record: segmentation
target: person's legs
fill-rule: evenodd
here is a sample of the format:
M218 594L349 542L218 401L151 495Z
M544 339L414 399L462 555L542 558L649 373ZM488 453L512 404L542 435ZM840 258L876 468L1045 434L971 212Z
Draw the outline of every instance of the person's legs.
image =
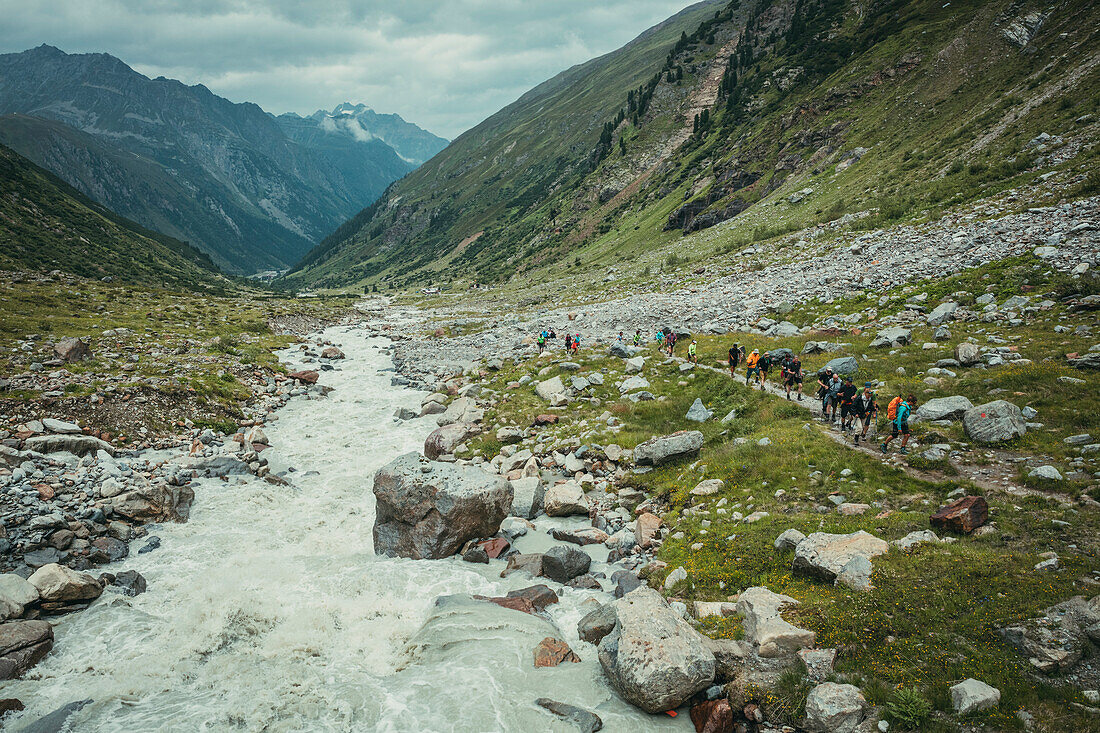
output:
M900 450L901 453L907 453L907 447L910 437L910 430L907 422L902 424L901 428L902 438Z

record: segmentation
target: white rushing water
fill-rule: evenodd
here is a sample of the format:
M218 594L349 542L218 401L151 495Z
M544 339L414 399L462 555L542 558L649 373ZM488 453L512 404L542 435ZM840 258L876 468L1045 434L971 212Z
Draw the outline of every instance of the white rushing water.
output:
M502 561L476 566L458 560L418 561L374 557L372 473L397 455L419 449L433 424L424 419L395 424L391 417L397 406L418 407L420 394L390 385L389 359L378 349L386 344L350 329L331 329L326 336L341 344L348 358L320 380L336 390L323 400L293 400L266 429L275 448L265 453L275 470L293 465L293 487L276 486L252 477L199 481L190 522L152 528L164 543L152 553L132 556L106 570L136 569L146 577L149 591L131 600L108 591L89 609L60 620L54 651L22 680L0 686L0 696L21 698L28 707L13 729L76 699L94 700L72 718L74 731L576 731L536 706L535 699L544 696L596 711L609 731L691 730L690 721L643 714L620 700L604 681L594 646L577 640L576 622L603 593L560 588L561 603L547 607L560 634L584 660L550 669L534 669L532 647L555 630L542 620L485 603L442 611L425 627L437 596L460 593L497 595L538 582L520 572L501 580ZM551 544L550 537L530 534L517 545L524 551Z

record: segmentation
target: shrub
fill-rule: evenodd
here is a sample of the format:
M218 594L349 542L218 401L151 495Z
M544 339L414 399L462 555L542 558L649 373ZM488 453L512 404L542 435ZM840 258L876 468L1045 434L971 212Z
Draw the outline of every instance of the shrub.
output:
M887 701L885 707L886 714L890 720L904 730L919 730L932 711L932 704L915 688L907 688L903 687L896 690Z

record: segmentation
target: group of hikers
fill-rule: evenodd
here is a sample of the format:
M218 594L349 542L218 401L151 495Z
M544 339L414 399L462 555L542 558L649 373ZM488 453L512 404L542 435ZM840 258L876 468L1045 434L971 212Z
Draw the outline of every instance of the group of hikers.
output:
M821 419L851 435L854 443L867 442L869 433L874 429L873 438L877 438L877 424L879 416L878 396L874 390L876 382L866 381L861 388L855 386L851 375L840 375L827 367L818 372L816 397L821 403ZM760 390L766 390L769 374L774 366L779 372L779 383L784 389L787 400L803 401L803 384L805 375L800 357L789 349L761 352L756 348L746 355L746 348L735 342L728 351L728 364L731 377L737 378L737 370L743 362L746 368L745 385L756 384ZM895 396L887 406L887 418L890 432L880 445L881 452L888 453L891 442L901 436L900 453L906 453L910 437L909 418L915 403L914 395ZM679 336L671 327L657 330L654 340L659 350L673 357ZM565 336L566 351L576 354L580 344L580 333ZM557 338L553 328L540 332L537 340L540 353L545 349L547 340ZM688 346L688 361L698 365L698 342L693 337ZM638 328L630 340L635 347L642 347L645 339ZM618 342L624 345L627 341L622 330L618 332Z
M553 326L540 332L536 338L536 343L540 354L543 353L548 346L548 341L558 338ZM580 333L572 334L567 333L564 338L564 342L565 350L572 355L576 355L580 347Z
M875 382L865 381L862 388L856 387L851 375L842 376L827 367L818 372L816 397L821 403L821 419L850 434L857 446L862 439L865 443L873 426L876 438L879 413ZM746 367L745 385L749 385L754 380L761 390L765 390L769 373L773 366L778 366L780 373L780 384L784 387L786 398L791 401L793 392L802 402L804 374L800 357L787 349L761 353L756 348L746 356L745 348L736 343L728 351L728 361L731 377L737 378L736 370L743 361ZM901 435L900 452L905 454L910 437L909 418L916 400L913 395L894 397L887 406L887 418L891 432L879 446L883 453L888 452L890 443Z

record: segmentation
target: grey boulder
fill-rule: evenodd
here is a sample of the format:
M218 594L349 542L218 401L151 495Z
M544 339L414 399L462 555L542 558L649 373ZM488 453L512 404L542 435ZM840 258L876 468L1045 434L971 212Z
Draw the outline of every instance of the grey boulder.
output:
M825 682L814 687L807 696L806 705L806 729L815 733L853 733L863 720L867 703L859 689L853 685Z
M988 444L1004 442L1023 436L1027 429L1021 410L1015 405L1004 400L997 400L992 402L972 407L965 412L962 417L963 425L967 437L977 442Z
M647 587L640 587L612 603L618 621L613 631L599 643L599 661L611 685L624 700L650 713L657 713L677 708L695 694L711 685L715 675L715 658L700 636L664 599L657 591Z
M375 553L417 559L436 559L454 555L468 540L495 535L512 505L513 489L503 477L491 475L476 467L433 462L412 452L399 457L379 470L374 477L373 492L376 499L376 514L373 532Z
M696 398L684 417L688 420L696 422L705 422L713 416L713 412L705 407L701 399Z
M792 562L792 568L831 582L835 580L837 576L854 557L861 556L867 559L883 554L888 550L887 542L861 530L850 534L811 533L795 547L795 555Z
M567 545L556 545L543 554L542 563L542 575L556 582L564 584L576 577L583 575L588 572L591 564L591 558L587 553Z
M679 431L669 435L654 437L636 446L634 450L634 460L639 465L648 465L657 466L676 459L693 456L701 449L705 438L700 431Z
M79 456L95 456L100 449L114 457L115 453L114 448L108 443L93 436L69 434L54 434L27 438L25 442L25 449L41 453L67 452Z
M956 395L952 396L932 399L921 405L915 410L911 418L912 422L940 420L953 420L961 418L967 410L974 406L966 396Z

